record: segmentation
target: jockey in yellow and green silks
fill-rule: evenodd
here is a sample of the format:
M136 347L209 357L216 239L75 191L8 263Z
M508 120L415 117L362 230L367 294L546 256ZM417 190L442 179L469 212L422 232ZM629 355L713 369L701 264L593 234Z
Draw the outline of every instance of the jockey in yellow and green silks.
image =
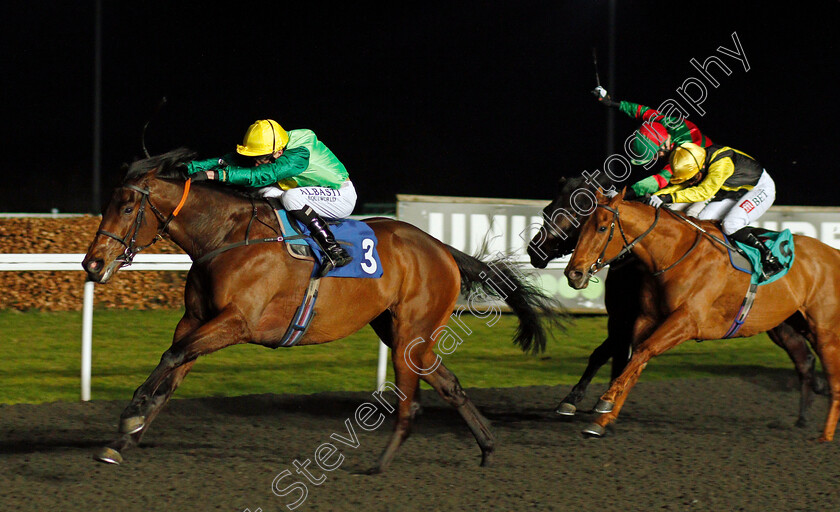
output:
M632 118L644 121L636 132L632 146L633 152L641 157L630 160L636 165L646 165L657 157L666 157L674 147L686 143L694 143L701 147L709 147L713 142L702 133L694 123L683 118L669 117L650 107L626 101L614 101L603 88L596 88L594 92L603 105L615 108ZM667 186L673 174L671 164L666 164L659 172L635 183L629 189L637 196L651 194Z

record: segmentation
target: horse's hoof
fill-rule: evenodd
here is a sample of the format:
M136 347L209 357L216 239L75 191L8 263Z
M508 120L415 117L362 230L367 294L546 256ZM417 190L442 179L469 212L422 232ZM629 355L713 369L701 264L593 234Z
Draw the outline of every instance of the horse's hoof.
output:
M488 451L490 452L486 452L482 453L482 459L480 465L482 467L486 467L491 465L492 461L492 457L493 451Z
M120 423L120 433L125 434L133 434L142 430L145 424L145 416L134 416L136 417L123 418Z
M575 416L576 412L576 406L570 403L564 402L559 405L555 411L556 414L565 417L571 417Z
M116 450L109 447L104 447L99 452L94 455L94 460L110 464L118 465L122 463L123 459L120 453Z
M417 402L412 402L410 412L411 418L414 419L418 416L420 416L423 412L423 408L421 404Z
M594 412L599 413L607 413L612 412L614 406L614 402L610 402L600 399L597 403L594 408Z
M605 427L602 426L596 423L592 423L582 430L582 434L589 437L597 437L599 438L604 436L606 431Z

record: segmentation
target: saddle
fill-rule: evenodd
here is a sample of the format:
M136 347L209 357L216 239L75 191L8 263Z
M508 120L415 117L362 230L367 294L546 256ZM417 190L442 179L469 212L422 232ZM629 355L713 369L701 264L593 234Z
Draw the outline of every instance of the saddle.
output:
M337 241L343 246L354 259L347 265L333 269L324 277L369 278L380 278L383 272L377 249L377 239L372 229L366 223L351 219L327 221ZM275 203L270 203L277 217L288 253L294 258L313 262L313 276L317 275L322 257L322 250L312 238L307 228Z
M724 236L728 243L737 247L739 251L728 250L731 265L734 269L751 275L751 282L757 285L763 285L774 281L784 276L793 264L794 258L794 243L792 233L787 229L780 232L755 227L749 228L756 237L764 243L779 260L783 267L783 270L764 281L759 282L762 266L762 257L759 251L755 248Z
M791 232L787 230L776 232L760 228L750 228L752 234L765 244L778 259L783 266L783 270L764 281L759 281L762 274L762 256L757 248L730 239L723 234L728 244L734 243L739 251L728 250L731 265L735 270L750 274L750 282L744 299L731 325L722 338L727 339L735 336L745 321L754 303L758 286L772 282L784 276L792 265L794 256L794 245Z

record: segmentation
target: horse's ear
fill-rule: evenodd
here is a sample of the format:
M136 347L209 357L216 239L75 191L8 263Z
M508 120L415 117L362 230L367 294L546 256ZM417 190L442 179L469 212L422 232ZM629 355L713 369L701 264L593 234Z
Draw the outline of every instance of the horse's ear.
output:
M562 192L566 184L567 180L567 178L565 177L561 177L558 182L558 191L561 192Z
M627 188L623 187L621 191L613 196L611 198L609 202L610 206L613 206L624 200Z
M609 196L607 196L604 192L602 188L598 187L595 191L595 196L597 204L598 203L607 203L609 200Z
M130 168L129 164L124 162L120 167L120 174L123 179L126 177L128 172Z

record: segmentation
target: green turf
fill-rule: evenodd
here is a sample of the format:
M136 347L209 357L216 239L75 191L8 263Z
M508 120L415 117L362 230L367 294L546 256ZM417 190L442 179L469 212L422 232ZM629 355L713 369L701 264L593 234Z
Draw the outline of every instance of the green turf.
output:
M374 389L378 341L369 327L348 338L324 345L273 350L251 345L229 347L200 359L176 394L176 398L237 395L257 393L306 393L347 390L368 391ZM566 332L556 332L545 353L538 356L524 354L510 342L516 325L514 316L502 315L492 327L484 320L466 315L462 316L473 333L467 335L453 326L464 341L451 353L441 356L447 367L455 373L466 388L574 384L585 367L590 353L606 336L606 316L577 316ZM31 403L78 400L80 395L80 361L81 313L66 312L57 313L0 311L0 403ZM97 310L94 315L92 389L92 400L130 399L134 389L148 376L171 341L172 332L182 312ZM779 368L794 372L786 354L762 335L747 339L686 343L652 360L641 380L737 375ZM595 382L607 382L609 367L604 367Z

